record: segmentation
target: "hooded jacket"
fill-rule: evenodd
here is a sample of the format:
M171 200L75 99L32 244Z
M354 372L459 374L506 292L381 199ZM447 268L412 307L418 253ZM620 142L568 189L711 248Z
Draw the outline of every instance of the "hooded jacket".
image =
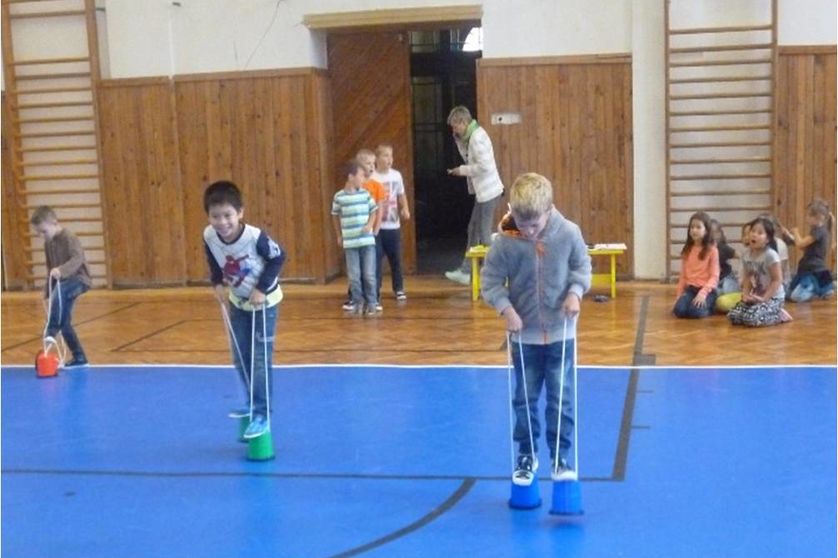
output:
M575 293L580 300L591 284L591 261L579 227L564 217L556 208L552 208L545 227L536 240L526 239L514 225L505 224L488 251L481 274L481 286L484 299L500 313L511 305L519 315L523 324L522 330L512 338L527 344L549 344L562 340L565 317L561 307L569 293ZM575 337L575 319L568 322L567 339Z
M468 189L469 193L475 195L477 202L485 202L500 196L503 192L504 188L496 166L491 140L485 130L473 120L474 127L470 130L467 139L460 138L455 135L455 142L465 164L458 167L461 174L467 177Z

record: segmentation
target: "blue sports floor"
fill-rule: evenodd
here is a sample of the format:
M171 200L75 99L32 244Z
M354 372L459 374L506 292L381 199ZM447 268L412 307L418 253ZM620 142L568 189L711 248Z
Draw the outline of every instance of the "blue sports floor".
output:
M313 366L276 368L273 438L278 458L261 464L245 461L246 445L237 441L238 423L225 415L241 398L233 370L221 367L101 367L63 373L56 379L36 379L31 366L2 368L2 558L185 557L550 557L829 557L836 552L836 368L828 367L728 369L580 368L580 454L584 516L566 519L548 514L551 481L540 482L545 504L534 512L508 509L510 456L506 368Z

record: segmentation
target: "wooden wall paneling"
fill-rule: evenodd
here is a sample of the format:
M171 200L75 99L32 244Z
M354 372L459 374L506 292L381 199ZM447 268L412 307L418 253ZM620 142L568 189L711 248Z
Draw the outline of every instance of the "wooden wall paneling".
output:
M633 225L633 190L631 119L631 66L625 59L603 60L592 57L589 63L576 56L571 62L565 63L560 59L539 61L529 58L526 64L483 60L478 64L479 100L479 119L492 137L501 176L507 187L521 172L536 171L553 180L556 204L560 211L579 224L588 242L630 242ZM509 111L520 112L523 125L491 125L491 113ZM632 259L631 248L619 263L618 271L622 275L631 275Z
M352 158L362 146L374 149L380 142L392 143L394 153L394 167L402 173L407 187L407 197L413 210L413 159L409 44L404 35L395 31L358 34L332 34L328 40L328 56L331 81L333 126L335 147L333 168L337 182L328 198L329 204L334 193L343 183L337 172L343 162ZM402 223L403 264L407 272L414 272L416 263L414 219Z
M776 132L774 140L776 193L775 206L778 218L788 226L795 225L806 230L805 216L807 204L815 198L822 198L834 206L836 197L836 56L833 46L831 51L827 48L781 50L778 62ZM801 255L799 251L793 250L791 255L793 267Z
M101 104L102 160L109 241L111 272L114 286L147 286L182 284L185 276L183 225L181 206L182 191L176 150L178 143L171 83L164 79L149 79L121 83L117 80L102 83L98 92Z
M336 159L334 145L334 123L332 99L332 85L329 76L317 72L312 81L314 111L315 117L308 120L310 136L317 139L312 159L318 162L310 168L313 172L312 183L318 193L317 204L313 212L318 208L322 219L319 230L312 229L313 233L322 235L323 240L319 258L322 271L317 277L327 281L340 273L342 254L337 246L331 223L331 203L337 181L334 171L334 163Z

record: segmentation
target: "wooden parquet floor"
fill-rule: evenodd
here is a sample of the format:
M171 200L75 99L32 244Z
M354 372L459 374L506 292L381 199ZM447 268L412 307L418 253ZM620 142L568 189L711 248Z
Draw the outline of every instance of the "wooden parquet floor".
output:
M506 364L503 323L485 303L470 301L468 289L434 277L407 277L409 301L400 306L385 292L383 316L374 318L346 317L340 309L346 291L342 279L325 286L286 285L278 326L276 364L416 364L421 365ZM836 299L786 306L795 319L791 324L761 329L732 327L723 316L694 321L676 319L670 315L675 286L640 282L618 283L618 298L600 304L588 296L583 304L579 330L579 364L626 366L646 364L702 366L780 364L836 364ZM110 291L90 291L78 300L73 319L92 364L228 364L230 360L219 310L207 287L171 289ZM1 294L0 355L3 364L31 364L40 344L44 312L37 292Z

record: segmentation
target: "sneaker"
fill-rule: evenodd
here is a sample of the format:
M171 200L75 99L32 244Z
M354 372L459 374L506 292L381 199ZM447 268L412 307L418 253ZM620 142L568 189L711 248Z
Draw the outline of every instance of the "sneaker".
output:
M395 297L397 301L402 302L407 300L407 297L404 291L399 291L395 293Z
M569 467L565 460L561 459L557 464L554 460L551 472L551 477L553 481L574 481L578 480L578 476L575 470Z
M382 313L383 311L383 305L380 303L376 303L375 308L376 312Z
M256 438L264 434L268 431L268 424L264 416L259 415L255 415L242 436L245 439L251 439Z
M238 419L250 416L250 411L249 407L242 407L232 410L228 414L228 418Z
M79 368L85 367L89 364L86 358L83 357L79 358L74 358L69 361L62 366L66 369Z
M537 457L527 454L521 454L518 458L516 468L512 476L512 481L515 485L522 486L530 486L535 478L535 473L538 467L538 461Z
M355 310L355 304L353 304L351 300L347 300L343 303L342 308L344 311L348 311L350 312Z
M377 316L380 311L377 308L377 306L373 306L371 307L367 307L364 312L364 315L368 317L373 317Z
M462 272L461 270L457 269L458 270L449 271L445 272L445 277L450 280L463 285L470 285L471 281L470 274Z

